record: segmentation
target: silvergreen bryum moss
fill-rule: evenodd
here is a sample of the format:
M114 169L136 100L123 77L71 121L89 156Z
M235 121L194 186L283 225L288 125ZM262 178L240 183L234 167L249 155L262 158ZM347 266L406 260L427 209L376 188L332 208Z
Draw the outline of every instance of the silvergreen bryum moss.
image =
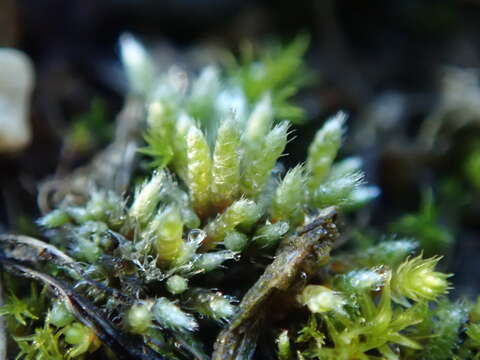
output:
M240 63L226 54L226 69L210 65L183 83L167 69L159 69L147 51L130 35L121 40L121 53L133 95L144 101L146 110L144 145L139 152L141 164L149 162L152 168L146 175L139 166L140 179L131 184L129 191L119 194L110 189L92 187L89 198L82 201L69 196L54 209L38 220L52 249L42 244L42 250L63 260L39 267L40 275L31 276L56 287L59 300L50 300L44 292L33 291L30 297L10 294L0 313L7 316L10 334L16 344L19 359L117 358L112 342L104 341L114 332L117 342L138 340L135 346L144 346L135 356L143 360L147 350L163 359L208 359L212 349L210 345L224 326L232 324L244 314L238 302L271 260L276 248L304 239L295 232L314 220L323 208L331 207L352 212L380 193L373 185L365 186L360 158L337 159L347 128L347 116L343 111L333 115L319 128L303 163L283 172L281 163L292 125L302 119L305 111L292 104L291 98L308 77L301 58L306 48L306 37L300 37L287 47L264 52L254 61L254 50L245 46ZM300 277L274 306L279 318L290 322L273 323L261 337L263 351L270 351L270 358L342 360L365 359L442 359L464 354L475 356L479 349L479 317L467 324L469 313L475 314L476 307L468 303L454 304L443 298L451 286L447 281L448 275L435 270L440 257L407 257L417 251L418 241L400 238L369 246L360 253L338 253L320 263L313 252L307 256L305 272L315 275ZM251 359L254 352L249 347L241 359ZM462 342L459 333L464 327L469 340ZM38 242L23 239L25 246L38 246ZM101 325L109 330L98 337ZM88 309L81 299L87 299L92 305ZM57 290L67 285L69 290Z

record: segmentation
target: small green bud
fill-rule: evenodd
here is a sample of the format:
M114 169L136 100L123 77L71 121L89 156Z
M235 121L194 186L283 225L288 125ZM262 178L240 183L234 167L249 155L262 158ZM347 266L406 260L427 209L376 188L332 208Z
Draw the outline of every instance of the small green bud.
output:
M212 178L212 199L215 206L219 209L223 209L232 203L237 196L239 191L240 175L240 155L239 151L240 141L240 134L237 123L232 119L228 119L222 123L219 129L216 142L213 159Z
M352 204L352 193L363 181L363 174L359 172L355 173L352 173L342 178L333 178L322 184L311 194L311 201L314 206L318 208L324 208L330 206L342 206Z
M75 322L67 327L64 332L65 340L69 345L76 345L68 351L68 357L75 357L79 356L88 352L91 353L95 352L102 344L95 334L93 330L81 324L82 323Z
M308 285L297 298L298 302L302 304L307 306L311 312L316 313L324 313L332 311L335 312L343 312L343 306L347 303L341 294L326 287L319 285Z
M71 219L69 215L66 211L59 209L57 209L50 212L44 216L42 217L37 221L40 226L43 226L49 228L54 228L59 227L69 222Z
M178 258L184 242L183 237L183 223L181 219L180 214L176 206L170 205L165 208L160 210L153 220L150 223L147 229L147 233L155 239L156 252L160 262L171 262Z
M150 180L145 182L141 187L137 189L134 200L128 214L140 224L146 224L153 214L154 213L160 199L161 193L160 191L163 184L165 173L161 172L155 172Z
M201 218L206 217L210 206L210 192L212 165L210 150L205 138L201 130L195 126L191 126L186 136L188 163L187 167L188 173L188 184L193 208Z
M378 291L384 285L386 281L389 281L390 273L381 268L374 268L372 269L366 269L354 270L340 276L339 278L338 287L346 293L351 292L374 291Z
M272 218L275 222L280 220L288 222L295 226L303 222L304 212L303 208L305 197L305 176L303 172L303 167L299 165L289 171L276 189L272 205Z
M277 352L279 360L289 360L291 357L290 339L288 334L288 330L283 330L279 335L276 340L277 346Z
M255 233L253 240L255 243L262 247L271 247L276 245L282 236L288 232L289 228L289 224L286 222L279 222L275 223L268 223L260 227Z
M78 257L91 263L94 263L103 253L102 248L107 242L108 244L109 235L107 234L108 228L107 224L99 221L87 221L80 226L75 228L74 233L77 241L77 245L74 249Z
M95 263L100 256L101 256L103 252L99 246L99 242L93 241L89 239L81 237L77 237L77 246L75 249L76 254L80 259L88 261L90 263Z
M63 327L69 324L75 320L75 316L69 311L63 301L58 301L54 303L52 308L48 314L47 321L51 324L57 327Z
M156 320L162 326L168 329L183 332L188 332L195 331L198 327L197 323L193 316L185 312L172 302L167 299L162 297L162 298L157 299L152 309L153 314Z
M204 272L209 272L214 270L220 267L225 261L236 258L236 253L229 250L223 250L221 251L205 253L200 254L196 259L193 264L193 270Z
M242 180L242 190L245 195L252 198L259 194L263 189L275 165L277 160L281 155L287 143L288 127L288 122L283 122L276 126L266 135L262 149L254 154L253 159L247 159L248 163L244 163L244 172Z
M241 251L244 249L248 242L248 238L245 234L235 231L231 231L233 232L228 233L225 238L224 241L224 246L229 250L234 251L236 252Z
M213 248L217 243L222 242L227 234L235 229L236 226L243 225L249 225L257 221L262 214L258 206L253 200L241 199L235 202L231 205L218 217L207 225L205 229L208 237L206 238L203 246L207 249Z
M231 299L218 292L212 292L202 289L195 289L188 293L189 297L188 303L194 310L200 314L211 318L217 321L226 321L232 317L236 312L236 306L231 304Z
M169 292L175 295L182 293L186 290L188 289L188 280L185 278L181 276L177 275L174 275L169 278L168 279L166 283L167 289Z
M83 224L91 220L88 215L87 210L83 207L74 206L70 206L66 208L66 211L71 218L77 223L79 224Z
M346 114L343 112L338 112L334 117L330 118L316 134L315 137L308 150L307 164L307 168L311 176L309 183L309 186L312 191L320 185L327 175L340 147L344 130L344 126L346 119Z
M124 221L124 211L123 209L124 203L122 198L112 191L94 191L85 207L86 214L85 215L88 220L93 221L99 221L107 223L113 226L120 226Z
M130 328L132 332L139 334L144 334L152 325L153 316L151 309L153 304L148 302L144 302L133 305L128 312L127 317L127 321Z
M434 271L435 267L441 258L437 256L427 259L422 259L422 254L416 257L408 259L399 266L392 277L392 289L396 296L404 296L415 301L428 300L435 300L439 296L448 292L450 288L447 278L452 275Z

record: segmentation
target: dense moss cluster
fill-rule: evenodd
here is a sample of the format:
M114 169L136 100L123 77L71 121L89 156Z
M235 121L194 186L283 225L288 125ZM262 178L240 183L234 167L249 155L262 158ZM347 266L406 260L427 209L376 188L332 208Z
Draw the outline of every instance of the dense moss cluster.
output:
M290 136L290 123L283 118L301 120L303 111L290 103L290 98L305 81L306 73L301 58L306 46L305 38L299 38L289 47L268 52L255 61L252 54L246 50L241 63L231 60L225 71L210 65L191 81L171 71L159 71L144 49L132 37L124 37L122 49L124 61L134 95L145 101L147 111L145 145L140 151L152 167L150 174L138 170L138 180L127 194L119 194L110 189L92 188L89 198L83 202L69 195L52 211L39 220L49 244L30 238L4 237L5 242L41 250L33 270L26 270L17 260L33 261L30 256L18 257L14 250L5 251L5 264L55 289L59 299L50 301L46 291L33 289L30 296L20 298L12 294L0 312L9 315L9 329L19 348L19 358L35 359L93 358L131 356L118 354L105 339L112 338L121 344L126 333L143 345L145 355L149 351L169 359L207 359L216 335L206 335L250 316L241 300L219 288L225 274L231 267L251 277L250 264L264 269L269 264L264 260L277 249L293 249L324 208L332 207L351 212L379 194L378 188L363 184L362 162L357 157L335 162L346 128L346 116L342 111L328 119L318 131L309 147L306 161L285 172L279 162ZM269 325L265 351L280 359L443 359L475 357L480 346L480 313L478 304L452 303L443 297L451 287L446 274L434 270L441 257L412 256L418 249L418 242L408 239L392 239L372 245L360 252L346 252L327 257L335 236L321 240L336 224L330 224L316 239L325 242L327 249L320 257L317 246L304 256L307 276L300 274L297 282L282 293L287 304L284 316L290 319ZM244 354L236 354L247 360L255 350L256 340L252 340ZM233 359L232 354L218 352L215 358ZM46 252L55 260L48 262L39 261Z

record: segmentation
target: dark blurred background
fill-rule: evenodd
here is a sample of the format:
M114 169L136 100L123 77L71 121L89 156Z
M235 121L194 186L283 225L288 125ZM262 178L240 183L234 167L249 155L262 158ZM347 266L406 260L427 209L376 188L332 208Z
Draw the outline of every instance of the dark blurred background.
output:
M101 101L104 114L112 122L121 108L126 90L126 80L119 61L118 37L128 30L152 48L172 53L180 59L196 49L227 48L236 53L243 40L262 41L273 39L287 42L300 32L308 33L311 39L306 61L316 76L313 84L298 95L297 101L308 109L308 121L296 129L297 140L290 144L291 164L305 159L306 146L327 115L344 108L350 112L349 131L344 153L361 155L365 159L368 180L380 186L382 194L365 217L373 224L388 233L392 222L406 212L418 213L423 196L431 189L436 200L438 215L433 221L441 234L443 230L457 240L450 250L450 270L458 272L457 287L468 292L480 279L474 254L480 255L480 202L479 189L463 169L480 133L480 112L457 129L451 113L438 115L446 124L431 146L423 146L420 134L423 122L445 106L445 69L480 68L480 2L475 0L306 0L302 1L220 0L0 0L0 45L22 49L33 59L37 80L32 103L31 118L34 136L32 145L20 153L0 154L0 229L25 229L38 212L35 197L38 183L53 173L66 172L85 161L104 144L99 144L83 154L66 156L64 142L73 121L92 109L92 102ZM468 87L460 82L452 91L466 91L465 96L471 95Z

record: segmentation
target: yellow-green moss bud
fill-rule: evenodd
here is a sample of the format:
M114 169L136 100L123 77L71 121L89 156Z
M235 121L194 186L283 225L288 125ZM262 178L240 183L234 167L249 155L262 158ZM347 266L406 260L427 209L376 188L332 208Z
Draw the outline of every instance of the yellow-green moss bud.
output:
M244 172L242 180L242 190L245 195L252 198L259 194L262 190L268 179L278 159L284 150L287 143L288 127L288 122L283 122L272 129L266 136L263 147L255 155L252 159L247 159L248 163L244 163Z
M197 323L193 316L185 312L179 308L176 304L165 298L159 298L155 303L152 309L153 314L157 322L163 327L168 329L173 330L184 332L188 332L195 331L198 327Z
M88 352L92 353L98 349L101 345L100 341L95 334L93 330L81 324L81 323L76 322L66 327L64 334L65 341L69 344L74 345L67 353L68 357L75 357L79 356Z
M304 215L305 185L305 176L303 172L303 167L299 165L289 171L276 189L272 204L271 216L273 221L286 221L295 226L303 222Z
M277 352L279 360L288 360L291 358L291 354L290 339L287 330L283 330L279 335L276 340L277 346Z
M63 327L69 324L75 320L75 316L69 311L63 301L58 301L54 303L52 308L48 314L47 321L51 324L57 327Z
M239 192L240 178L240 155L239 151L240 141L240 133L237 124L232 118L223 122L219 129L216 142L213 159L212 178L212 184L211 186L213 203L217 209L223 209L230 205L237 196Z
M140 224L146 224L154 213L160 199L162 185L165 174L162 172L155 172L151 179L147 181L139 188L136 191L135 197L128 214Z
M307 306L311 312L316 313L324 313L332 311L335 312L343 312L343 306L347 303L341 294L321 285L308 285L297 298L300 304Z
M282 236L288 232L289 228L289 224L286 222L279 222L275 223L268 223L262 226L256 231L254 236L253 241L261 247L271 247L276 245Z
M404 296L414 301L429 300L435 300L439 296L448 292L450 288L447 279L452 275L434 271L434 268L442 257L434 257L427 259L422 259L422 254L416 257L408 259L399 266L392 277L392 289L395 295L400 297Z
M38 224L45 227L50 228L54 228L59 227L69 222L71 219L69 215L66 211L59 209L57 209L50 212L38 220Z
M231 231L233 232L228 233L225 238L224 241L224 246L229 250L234 251L236 252L241 251L244 249L248 242L248 238L245 234L235 231Z
M210 192L212 164L209 146L202 132L199 128L192 126L189 130L186 137L187 145L187 149L188 163L187 167L188 171L188 184L193 208L201 218L207 216L210 206Z
M166 283L167 289L169 292L175 295L182 293L186 290L188 289L188 280L185 278L181 276L177 275L174 275L169 278L168 279Z
M179 257L184 242L183 237L183 223L178 208L175 206L170 205L165 208L160 210L153 220L151 221L147 230L147 233L155 239L156 252L160 262L170 263Z
M212 292L202 289L195 289L188 293L189 297L188 303L190 307L200 314L218 321L226 321L232 317L236 312L236 306L231 304L231 298L225 296L219 292Z
M261 212L258 206L253 200L241 199L235 202L231 205L218 217L207 225L206 228L207 238L206 238L203 246L208 249L213 247L220 242L222 242L227 234L235 229L235 227L244 224L250 224L255 222L261 216Z
M316 134L315 137L308 150L307 164L307 168L310 174L309 186L312 191L320 185L327 175L340 147L344 130L344 126L346 118L346 114L342 112L338 112L334 117L330 118Z
M153 304L149 302L141 303L132 306L128 312L127 317L127 321L128 325L132 332L140 334L145 334L146 331L152 326L153 316L151 309Z

